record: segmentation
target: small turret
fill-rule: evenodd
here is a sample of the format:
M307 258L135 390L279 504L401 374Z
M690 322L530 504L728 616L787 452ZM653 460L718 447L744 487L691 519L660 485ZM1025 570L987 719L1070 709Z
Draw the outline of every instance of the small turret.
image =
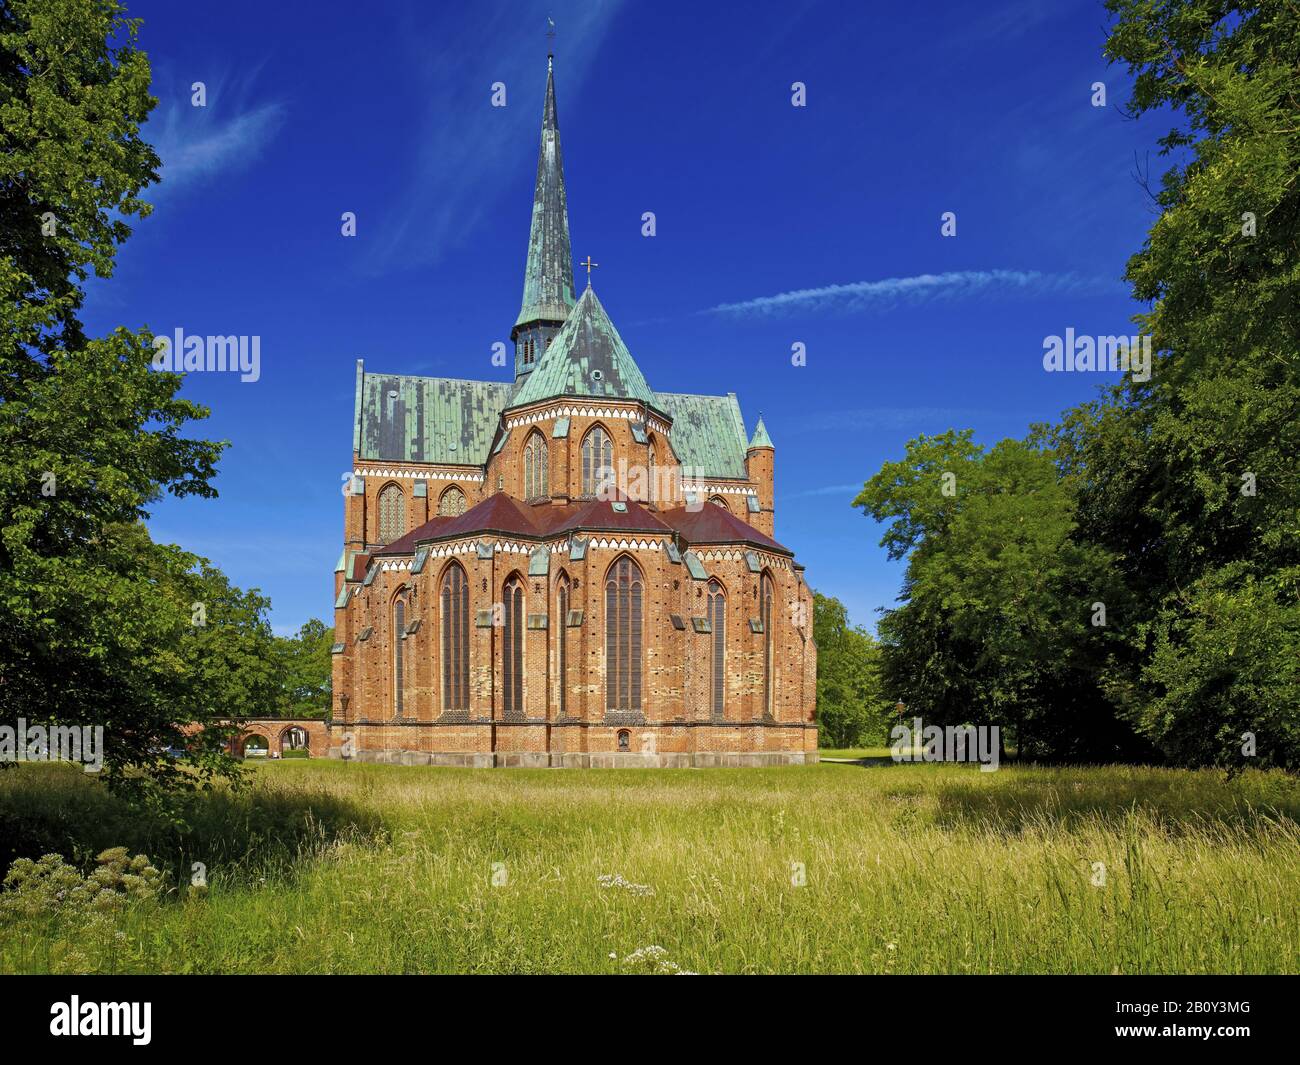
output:
M755 430L748 445L745 463L747 475L757 488L758 512L749 511L745 516L748 523L770 536L774 536L774 447L760 413Z

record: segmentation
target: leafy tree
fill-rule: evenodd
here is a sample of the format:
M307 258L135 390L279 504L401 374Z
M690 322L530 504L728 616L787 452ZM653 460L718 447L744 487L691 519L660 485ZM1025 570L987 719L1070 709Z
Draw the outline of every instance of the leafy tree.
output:
M814 638L818 648L817 718L821 744L826 747L845 748L880 741L883 735L883 703L880 688L879 646L867 631L849 624L847 610L839 600L814 592Z
M1176 124L1161 140L1170 162L1156 199L1163 211L1126 270L1135 296L1151 308L1137 319L1158 353L1150 383L1129 382L1068 413L1059 427L1046 432L1077 502L1078 541L1108 546L1133 597L1130 639L1106 681L1128 717L1175 759L1186 764L1300 766L1300 700L1295 697L1294 664L1300 654L1296 621L1300 603L1300 479L1294 472L1300 448L1300 118L1300 10L1293 5L1259 5L1187 0L1110 0L1117 18L1105 50L1109 58L1127 64L1135 79L1129 108L1133 115L1171 116ZM1248 733L1254 739L1255 757L1242 759Z
M232 770L220 750L219 728L187 739L198 775L183 773L158 750L182 742L182 727L192 721L210 724L261 697L274 699L264 598L233 589L214 568L177 548L153 544L140 523L160 494L215 496L210 482L223 445L186 437L186 424L207 415L206 409L177 397L181 376L153 371L151 334L119 329L102 338L87 338L78 316L88 274L110 277L117 248L131 233L128 219L148 215L140 192L157 178L158 159L138 130L151 109L149 62L136 46L136 25L114 0L11 0L0 5L0 442L6 460L0 469L0 705L6 718L104 726L108 783L149 797L172 785ZM193 624L193 604L206 603L207 626Z
M888 525L882 540L892 558L909 559L900 607L886 613L880 626L885 688L929 724L994 724L1013 733L1020 754L1079 759L1109 758L1136 750L1133 738L1100 687L1100 670L1120 640L1108 623L1112 612L1123 611L1125 596L1115 577L1109 552L1073 541L1072 502L1048 455L1024 443L1006 439L985 454L968 430L912 440L902 461L887 463L866 485L853 504Z
M83 302L82 284L92 270L101 277L111 276L116 249L131 233L129 218L146 216L152 208L138 197L146 185L157 179L158 157L138 132L156 102L149 94L150 70L147 57L135 47L138 20L127 20L116 0L9 0L0 7L0 232L5 236L0 262L0 350L6 378L50 371L37 357L79 349L85 338L77 314Z
M1025 445L1005 442L983 457L965 433L911 442L905 462L885 465L855 504L891 523L884 540L893 557L910 559L901 606L882 621L884 681L934 717L1003 719L1030 751L1073 756L1126 752L1142 756L1121 726L1127 723L1179 764L1300 766L1300 523L1300 480L1294 469L1300 439L1300 7L1194 0L1107 0L1115 21L1104 51L1135 77L1128 112L1173 122L1160 144L1169 165L1154 196L1162 212L1125 272L1136 298L1150 306L1136 321L1156 352L1150 381L1127 381L1065 414L1059 425L1037 427ZM1107 604L1107 626L1081 629L1079 606L1090 599ZM933 484L943 470L957 473L958 493L940 498Z
M283 667L282 687L278 702L279 712L287 716L302 717L323 717L330 709L332 688L332 659L333 629L317 619L312 619L303 624L295 638L278 640Z

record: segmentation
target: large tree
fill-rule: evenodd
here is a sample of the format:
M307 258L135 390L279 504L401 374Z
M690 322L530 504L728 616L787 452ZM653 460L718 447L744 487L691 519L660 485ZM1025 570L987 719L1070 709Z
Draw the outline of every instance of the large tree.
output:
M1072 757L1132 751L1126 724L1180 765L1300 765L1300 478L1294 469L1300 438L1300 6L1196 0L1107 0L1115 21L1104 51L1133 74L1130 115L1173 123L1160 142L1168 164L1155 195L1161 213L1126 271L1135 297L1149 308L1136 319L1157 354L1149 382L1126 382L1032 433L1026 445L1005 442L984 456L964 433L912 442L903 463L886 464L855 503L890 524L884 542L894 556L910 559L902 604L881 622L885 681L931 716L1004 719L1028 750ZM1080 627L1090 600L1106 604L1106 625ZM955 492L945 497L937 485L944 471L955 473Z
M329 710L331 703L333 629L318 619L311 619L302 625L295 637L278 640L282 665L282 686L278 704L280 713L297 717L323 717Z
M1244 4L1190 0L1110 0L1116 19L1105 53L1134 74L1130 113L1173 124L1160 143L1169 160L1156 197L1162 212L1126 270L1135 297L1150 306L1138 321L1158 352L1151 381L1124 383L1101 400L1070 411L1053 435L1060 465L1077 499L1078 541L1110 547L1134 597L1128 645L1109 681L1129 717L1173 758L1186 764L1300 766L1300 479L1294 468L1300 445L1300 12L1295 4Z
M892 558L909 560L900 605L881 619L884 688L929 725L996 725L1009 731L1021 755L1090 760L1135 755L1141 748L1101 689L1102 670L1120 642L1111 618L1123 615L1126 597L1106 550L1073 541L1072 502L1048 455L1024 443L1006 439L985 453L966 430L910 440L903 460L887 463L866 485L853 504L887 525L883 541Z
M137 26L114 0L8 0L0 6L0 448L6 459L0 466L0 706L8 719L105 726L109 782L146 791L177 778L157 754L187 721L211 722L242 703L230 686L237 679L257 688L252 662L264 640L264 602L233 589L199 559L151 542L139 524L161 494L214 496L211 480L222 445L185 436L186 425L208 411L177 396L181 377L152 370L149 332L118 329L103 338L87 338L79 315L89 274L110 277L117 248L131 234L129 220L149 213L139 194L157 178L158 157L140 137L140 126L153 107L148 60L136 45ZM192 742L195 760L208 773L226 771L217 732ZM209 628L194 624L195 604L206 605Z
M837 599L814 592L814 636L818 653L816 708L820 742L823 747L844 748L883 742L886 701L881 691L879 646L868 631L850 624L846 607Z

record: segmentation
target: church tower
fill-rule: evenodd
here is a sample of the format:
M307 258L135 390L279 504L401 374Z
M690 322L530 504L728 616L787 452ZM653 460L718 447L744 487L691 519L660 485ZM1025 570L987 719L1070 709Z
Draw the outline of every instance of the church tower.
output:
M517 385L533 370L548 344L564 323L575 302L574 284L562 158L553 77L553 56L548 56L548 71L522 305L511 335L515 348L515 378Z

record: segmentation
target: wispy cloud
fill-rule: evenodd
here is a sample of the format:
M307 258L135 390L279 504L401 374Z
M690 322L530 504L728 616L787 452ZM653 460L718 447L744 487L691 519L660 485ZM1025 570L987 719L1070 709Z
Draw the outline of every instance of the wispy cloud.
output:
M541 20L522 20L516 3L501 2L476 9L478 15L459 30L438 20L439 49L426 47L432 31L425 25L408 25L402 35L413 51L408 62L415 97L428 102L419 128L412 131L405 192L394 200L400 207L386 214L364 266L371 272L430 265L461 245L494 209L506 187L524 173L530 180L536 167L545 80L545 58L539 47ZM621 0L593 3L560 3L554 17L561 31L556 60L556 92L562 144L566 110L573 107L586 72L619 8ZM498 81L506 86L506 107L491 107L491 86ZM526 220L527 202L516 206Z
M1034 296L1072 292L1099 291L1115 282L1066 274L996 269L977 271L959 271L838 284L798 290L736 302L719 304L702 313L736 316L777 315L814 312L855 313L884 310L901 305L911 306L997 294L1018 294Z
M812 497L835 496L846 496L852 498L863 489L865 483L860 481L855 483L824 486L805 490L787 495L783 494L778 498L784 500L793 500Z
M258 98L253 86L257 70L237 79L224 75L206 81L206 106L192 106L191 91L182 86L168 95L168 102L161 106L145 129L145 138L153 144L161 160L161 185L150 192L153 199L249 168L273 140L287 116L283 102Z

